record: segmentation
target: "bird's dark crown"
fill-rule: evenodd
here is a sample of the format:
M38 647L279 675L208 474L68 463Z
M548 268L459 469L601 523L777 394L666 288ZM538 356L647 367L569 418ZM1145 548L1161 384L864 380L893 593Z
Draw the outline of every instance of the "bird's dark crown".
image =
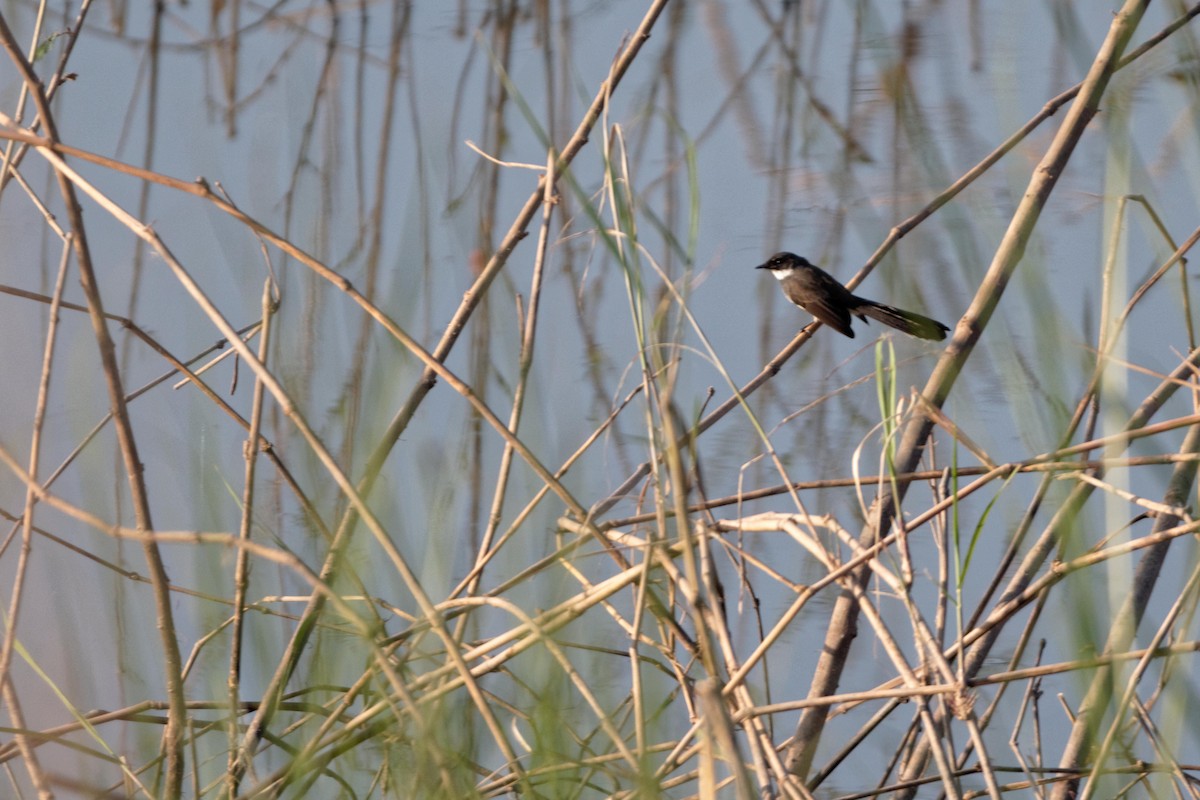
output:
M755 268L760 269L768 269L772 271L795 269L800 267L813 266L805 258L786 251L782 251L775 254L766 262Z

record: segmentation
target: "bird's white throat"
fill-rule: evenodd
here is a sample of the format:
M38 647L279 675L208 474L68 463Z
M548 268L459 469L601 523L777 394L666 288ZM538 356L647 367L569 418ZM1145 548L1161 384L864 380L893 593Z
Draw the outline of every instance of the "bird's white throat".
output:
M772 275L779 281L783 281L792 276L795 271L794 268L787 268L785 269L780 269L770 270Z

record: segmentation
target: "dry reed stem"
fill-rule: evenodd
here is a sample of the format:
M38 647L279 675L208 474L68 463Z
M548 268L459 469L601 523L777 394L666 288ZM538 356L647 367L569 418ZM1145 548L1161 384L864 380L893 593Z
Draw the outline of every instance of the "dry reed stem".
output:
M114 345L106 325L103 306L75 188L62 170L55 170L55 177L69 222L69 240L73 248L99 353L131 499L139 532L153 531L149 499L144 481L132 424L125 401ZM170 600L165 567L155 542L148 540L143 543L143 551L151 577L160 642L163 653L163 675L170 704L169 720L164 733L163 746L168 756L164 790L166 797L171 800L181 795L184 767L183 748L186 711L184 701L179 647ZM46 94L32 66L22 52L4 18L0 15L0 44L16 67L24 85L31 93L49 141L56 142L59 138ZM41 795L48 795L50 790L35 761L28 766L31 778Z
M969 450L981 464L954 469L954 476L979 476L979 480L950 488L948 470L909 470L893 474L883 468L871 477L857 476L805 483L790 480L769 436L760 433L765 454L773 457L784 484L710 500L699 480L700 454L690 444L772 376L807 338L807 331L790 344L743 391L730 382L731 398L717 410L688 420L677 410L685 398L675 397L680 358L659 358L658 349L679 346L683 318L708 343L687 307L686 297L673 280L669 260L664 267L648 258L680 312L675 328L655 327L649 305L639 311L638 327L649 335L640 343L640 384L556 471L545 467L536 493L503 533L499 533L503 507L512 499L511 456L523 446L517 434L533 346L540 276L550 235L549 208L556 177L552 169L540 183L542 223L528 310L519 305L519 377L507 421L488 417L505 443L486 521L485 536L474 555L474 567L447 600L428 598L433 612L401 617L405 628L389 640L374 641L376 659L341 695L321 705L290 704L281 699L313 626L324 623L323 604L330 599L338 612L361 621L374 617L349 604L345 593L333 594L326 582L342 573L337 569L360 503L365 501L380 464L396 440L382 442L355 487L362 501L342 484L342 496L352 498L349 509L330 534L326 560L319 573L287 552L240 540L234 534L166 531L152 533L112 525L59 501L48 493L49 481L39 485L34 471L16 473L26 482L28 494L110 534L142 541L215 544L237 550L238 568L247 563L247 555L276 562L304 577L314 589L263 703L237 702L237 679L231 660L229 724L237 724L233 712L258 714L243 742L249 745L241 756L250 760L254 749L252 739L264 730L276 710L296 711L299 718L284 735L315 719L316 732L289 765L259 778L250 791L301 791L339 754L357 743L387 736L387 721L414 722L416 730L427 731L434 721L436 705L464 687L478 692L472 681L494 672L512 674L511 661L532 649L544 650L578 695L587 702L593 734L612 746L609 754L579 759L570 766L610 767L623 774L652 756L665 755L655 772L665 790L701 780L706 788L735 787L740 794L755 784L763 791L774 781L779 792L790 797L811 797L808 788L789 775L779 751L773 715L832 703L848 704L834 713L867 701L923 698L912 736L922 731L940 756L938 777L947 794L959 794L958 781L965 775L982 775L991 796L1040 781L1067 780L1081 772L1065 771L1062 777L1038 778L1040 768L1022 763L1026 782L1004 786L995 778L1010 768L993 763L995 753L985 753L979 730L987 724L987 714L978 721L968 710L970 744L956 753L942 727L966 688L1033 680L1043 675L1095 667L1100 662L1066 662L1047 666L1044 673L1015 670L983 677L972 675L962 649L985 642L1021 610L1039 605L1066 574L1170 541L1195 530L1189 524L1168 526L1157 533L1056 565L1024 590L993 605L982 602L958 640L945 642L944 613L953 578L946 564L948 544L933 588L941 592L937 616L929 621L913 598L912 576L879 561L885 550L979 491L1022 472L1068 473L1088 489L1113 487L1099 477L1105 470L1168 462L1194 468L1195 453L1165 453L1157 456L1116 457L1116 448L1136 439L1195 424L1200 415L1184 416L1155 426L1145 423L1162 398L1147 397L1146 413L1130 421L1131 431L1087 441L1013 463L995 464L983 448L972 447L967 433L928 402L917 412L929 417L927 431L938 426ZM892 659L898 678L874 691L848 692L770 704L758 692L773 689L765 658L809 602L830 585L846 585ZM648 458L617 492L584 507L591 498L576 503L559 494L571 511L560 521L564 530L575 535L515 576L505 576L499 585L480 595L485 567L513 539L548 492L559 488L567 470L613 426L628 402L644 398L644 424L652 442ZM870 543L853 541L834 517L804 515L800 491L833 487L894 486L927 480L945 484L927 506ZM605 707L605 699L573 660L572 652L553 635L594 612L630 643L627 650L604 653L628 659L631 695L617 710ZM790 604L767 621L765 632L748 657L741 657L736 639L748 616L734 617L725 606L732 601L718 580L720 557L758 568L767 580L796 593ZM504 763L476 785L482 792L512 791L533 779L565 768L559 765L530 767L516 722L511 731L499 731L488 709L521 719L501 695L477 695L475 708L491 728L489 741L503 753ZM717 530L741 533L784 528L826 568L811 585L798 585L785 569L743 549L742 542L717 539ZM302 260L369 311L363 319L363 333L378 323L424 360L426 379L439 374L483 413L486 383L476 375L465 381L437 365L438 353L415 350L364 302L375 302L371 290L359 292L332 272ZM670 676L679 685L673 701L698 716L678 740L655 741L655 730L647 722L653 703L641 671L648 664ZM505 593L558 569L579 585L573 596L535 614L512 605ZM802 513L776 517L756 516L705 525L693 516L719 507L790 491ZM894 619L885 620L881 601L851 579L869 569L903 605L911 629L913 652L905 650ZM493 609L514 618L480 642L466 640L467 614L476 609ZM642 487L654 512L607 519L596 519L650 476L656 479ZM586 560L593 542L624 558L631 553L640 563L620 559L618 571L598 577ZM634 228L620 221L607 234L634 259L646 257ZM203 185L175 185L227 211L253 229L258 225ZM375 693L378 671L435 658L435 667L419 675L387 673L388 691ZM253 454L247 454L241 537L248 533L253 507ZM201 650L224 626L242 624L244 591L238 594L233 618L196 643L182 675L195 663ZM393 430L401 430L433 384L418 386L393 421ZM622 149L613 148L613 161L620 162L620 182L629 190L623 204L637 204L632 172ZM57 153L69 152L62 146L28 132L0 131L11 140L35 144ZM488 293L489 281L476 283L457 313L466 319ZM958 181L938 201L945 203L1007 151L995 150L990 161ZM265 366L265 342L260 342L257 360L247 359L261 393L270 372ZM461 617L452 642L428 636L439 624ZM1171 376L1171 392L1192 376L1196 353ZM916 790L923 778L893 783L860 796L875 796L884 790ZM912 227L896 226L868 267ZM1148 659L1195 650L1182 646L1141 651ZM815 535L817 527L834 531L844 539L841 550ZM257 442L258 409L248 421L235 418L252 431L248 441ZM972 747L985 762L980 768L964 767ZM1104 457L1065 461L1107 446ZM577 740L593 744L574 724L564 725ZM285 252L297 255L281 236L267 236ZM504 244L486 269L502 269ZM1158 512L1179 512L1179 505L1146 504ZM777 30L794 71L795 51ZM1097 361L1116 364L1102 343ZM754 592L753 580L746 571L739 574L745 588ZM697 675L705 682L695 696L689 689ZM204 392L207 387L184 367L179 368ZM1169 768L1182 779L1182 768L1166 756ZM596 99L606 112L610 95L605 91ZM34 529L28 510L23 521L26 535ZM295 487L313 521L321 520ZM150 172L121 169L146 181ZM610 205L615 215L615 187L609 184ZM1161 275L1191 246L1181 247ZM847 746L851 751L878 720ZM223 402L210 389L206 394L219 408ZM251 353L245 342L230 352ZM1085 393L1080 410L1091 402L1091 391ZM229 769L236 787L239 767ZM923 213L927 216L938 208L932 203ZM1012 659L1018 663L1024 639ZM348 450L338 464L351 462ZM1127 655L1109 656L1106 665ZM449 327L442 336L458 337ZM1072 505L1087 494L1072 495ZM1049 103L1041 118L1054 112ZM883 717L895 707L883 705Z

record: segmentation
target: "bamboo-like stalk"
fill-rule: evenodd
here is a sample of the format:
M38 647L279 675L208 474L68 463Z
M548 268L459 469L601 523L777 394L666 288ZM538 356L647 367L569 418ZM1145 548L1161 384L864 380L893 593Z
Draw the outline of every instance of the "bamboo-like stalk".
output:
M1103 767L1112 748L1115 735L1130 704L1130 696L1147 661L1143 659L1134 675L1130 677L1129 688L1119 701L1113 701L1113 673L1108 669L1097 669L1082 701L1059 762L1059 768L1083 768L1090 762L1093 769L1081 792L1069 783L1056 786L1052 797L1078 796L1083 800L1096 796L1098 774ZM1131 592L1117 613L1102 653L1106 654L1128 649L1143 619L1150 596L1173 540L1167 539L1147 549L1138 565ZM1157 512L1152 534L1160 534L1175 528L1185 521L1183 507L1193 492L1197 470L1196 462L1183 462L1176 465L1162 502L1171 508ZM1096 752L1092 752L1100 722L1111 706L1116 708L1117 716ZM1200 453L1200 425L1190 428L1181 449L1183 453ZM1155 649L1174 618L1174 614L1167 616L1149 649Z
M1003 295L1004 290L1024 254L1025 247L1058 180L1091 119L1095 116L1106 87L1145 9L1145 0L1128 0L1116 16L1076 99L1069 109L1055 137L1033 173L1031 180L994 255L990 268L921 393L931 405L940 406L945 401ZM856 631L857 606L848 594L842 594L831 616L820 662L809 690L809 697L822 696L836 690ZM809 772L826 719L823 710L803 714L787 757L789 768L802 777ZM915 469L934 423L928 416L918 415L907 425L895 458L899 473ZM884 492L873 511L874 517L860 536L860 542L867 547L892 525L895 508L907 487L901 487L898 493ZM923 768L925 749L910 761L909 771ZM858 580L866 580L864 571Z

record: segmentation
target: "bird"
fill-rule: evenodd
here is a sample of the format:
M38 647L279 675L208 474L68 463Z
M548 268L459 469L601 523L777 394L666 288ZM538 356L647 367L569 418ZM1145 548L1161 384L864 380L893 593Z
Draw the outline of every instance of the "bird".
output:
M869 317L914 337L936 341L944 340L949 327L926 316L903 310L855 295L827 272L811 263L805 258L789 252L779 252L755 269L767 269L779 282L785 296L794 304L808 312L819 321L848 337L854 338L855 334L851 327L851 314L857 316L865 323Z

